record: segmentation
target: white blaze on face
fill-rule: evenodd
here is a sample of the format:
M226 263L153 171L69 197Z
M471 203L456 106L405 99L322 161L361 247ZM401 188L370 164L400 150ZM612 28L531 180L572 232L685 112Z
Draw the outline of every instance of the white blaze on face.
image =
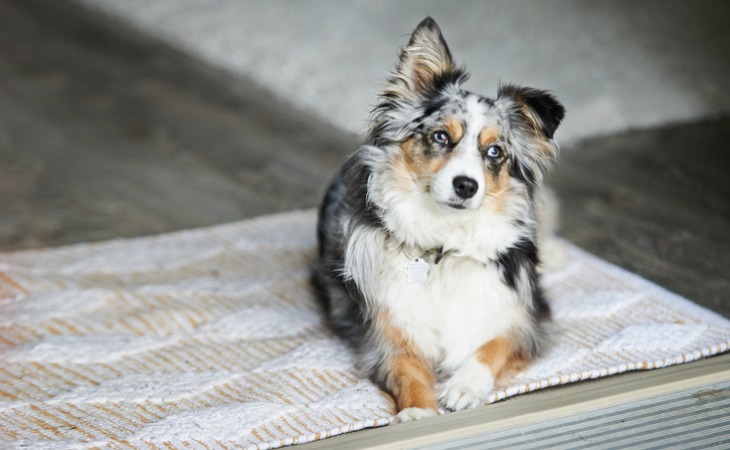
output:
M437 174L432 185L432 195L437 202L459 209L477 209L482 203L485 191L485 181L481 158L475 143L465 143L466 137L453 150L454 154L443 168ZM457 177L467 177L477 183L476 193L470 198L462 198L457 193L454 182Z
M436 175L431 186L433 198L439 203L459 209L476 209L480 207L483 201L486 190L486 182L484 172L484 160L479 150L478 141L481 130L492 123L495 119L489 120L485 105L479 103L476 97L470 96L465 103L465 128L463 137L453 149L453 153L446 164ZM465 199L457 193L454 182L457 177L467 177L477 183L477 189L473 196Z

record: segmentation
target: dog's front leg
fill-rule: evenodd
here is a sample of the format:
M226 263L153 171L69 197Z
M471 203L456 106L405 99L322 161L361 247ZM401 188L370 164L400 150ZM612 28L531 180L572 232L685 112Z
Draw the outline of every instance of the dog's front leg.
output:
M506 369L523 364L523 357L513 342L507 338L499 337L485 343L460 367L452 375L440 388L440 400L445 407L452 410L459 410L477 407L483 405L494 388L496 379Z
M394 397L398 412L395 422L406 422L439 414L434 387L437 379L431 366L407 337L390 323L388 314L381 311L371 329L370 341L379 361L375 376L380 382Z
M385 378L385 385L394 397L399 411L396 417L396 422L406 422L436 415L437 411L436 395L434 391L435 375L422 359L415 355L403 354L394 357L387 363L388 369Z

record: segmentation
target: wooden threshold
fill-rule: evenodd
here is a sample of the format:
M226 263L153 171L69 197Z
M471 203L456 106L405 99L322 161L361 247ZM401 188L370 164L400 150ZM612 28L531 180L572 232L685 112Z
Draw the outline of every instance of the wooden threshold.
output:
M580 382L521 395L480 408L447 414L414 422L364 430L321 440L301 446L302 450L313 450L322 448L353 449L379 449L412 448L469 437L500 430L532 424L541 421L598 410L666 394L689 390L713 383L730 380L730 354L724 354L694 362L648 371L632 372L600 379Z

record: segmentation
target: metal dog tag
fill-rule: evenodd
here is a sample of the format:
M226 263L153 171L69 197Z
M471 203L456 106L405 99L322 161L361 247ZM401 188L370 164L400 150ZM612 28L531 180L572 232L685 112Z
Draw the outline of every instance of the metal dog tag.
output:
M410 261L406 264L405 271L407 275L407 279L408 283L413 284L424 284L427 280L430 267L427 262L420 258L416 258L415 260Z

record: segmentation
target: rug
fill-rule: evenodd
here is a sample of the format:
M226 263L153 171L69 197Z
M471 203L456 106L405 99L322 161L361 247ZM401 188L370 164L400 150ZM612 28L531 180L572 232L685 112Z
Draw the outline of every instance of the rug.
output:
M273 448L316 440L351 431L388 424L393 418L393 403L356 370L352 352L327 329L308 282L310 264L315 252L315 212L299 211L208 228L157 236L0 255L0 447L41 449L106 447L157 448ZM494 392L488 402L539 389L634 370L653 369L690 361L729 350L730 321L566 243L566 266L545 276L544 284L554 312L555 346L509 385Z

